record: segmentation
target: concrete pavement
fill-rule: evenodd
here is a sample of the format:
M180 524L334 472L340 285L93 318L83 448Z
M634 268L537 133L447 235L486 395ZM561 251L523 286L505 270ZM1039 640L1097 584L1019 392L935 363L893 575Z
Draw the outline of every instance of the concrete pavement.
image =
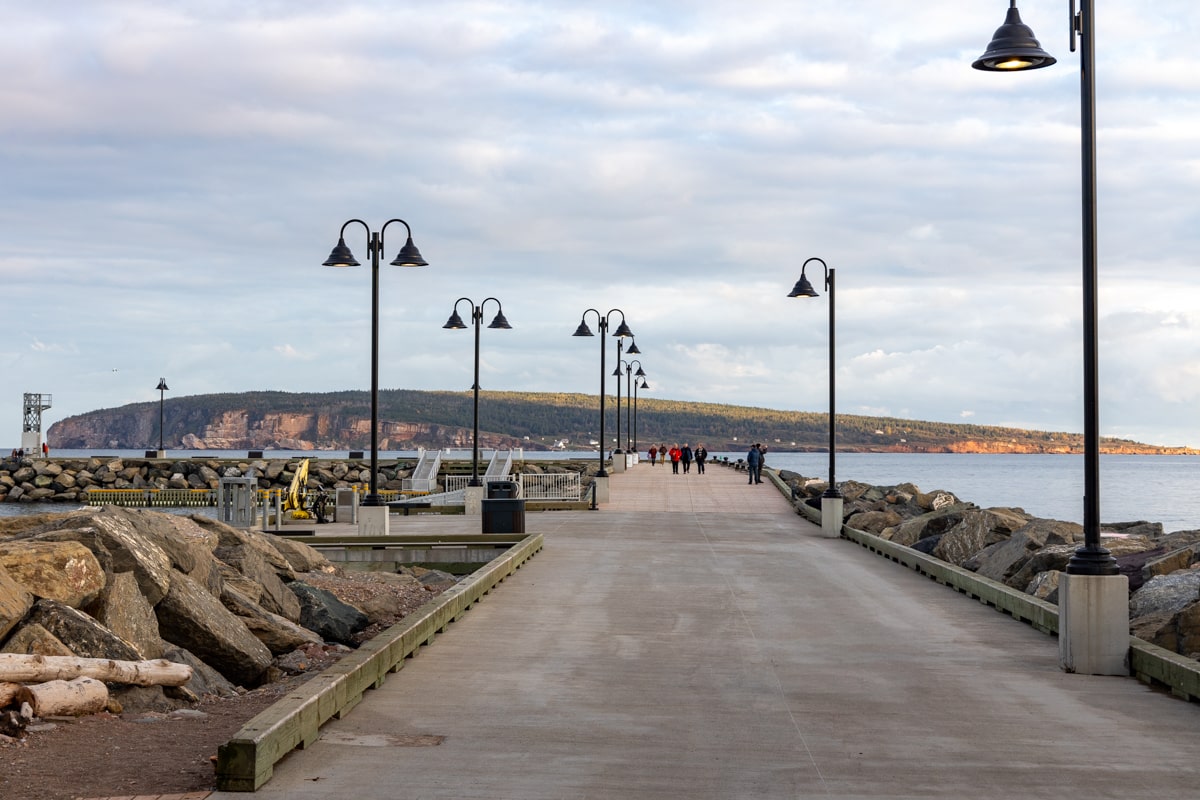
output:
M530 513L526 530L545 535L545 548L344 718L325 725L317 743L284 759L258 795L268 798L690 798L1179 798L1200 796L1200 709L1129 679L1069 675L1059 671L1057 641L845 540L826 540L767 483L748 487L745 473L710 465L707 475L672 475L669 467L641 465L611 478L612 501L599 511ZM431 525L464 525L464 517L428 518ZM217 792L211 797L231 800L245 795Z

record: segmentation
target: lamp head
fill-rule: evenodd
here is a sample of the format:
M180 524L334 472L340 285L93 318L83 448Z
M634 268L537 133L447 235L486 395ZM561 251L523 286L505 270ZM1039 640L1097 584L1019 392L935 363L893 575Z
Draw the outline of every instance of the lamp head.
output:
M612 374L614 376L619 378L621 374L621 369L619 364L614 370Z
M323 266L334 267L352 267L360 265L346 244L343 237L339 237L339 242L333 249L327 260L323 262Z
M985 71L1020 71L1045 67L1056 63L1056 59L1042 49L1040 44L1029 27L1022 22L1016 4L1016 0L1011 0L1004 24L997 28L984 54L971 64L973 68Z
M491 329L511 329L512 326L509 324L502 311L499 310L493 321L487 327Z
M644 378L638 388L643 389L648 389L650 388Z
M166 383L165 378L161 378L155 390L164 391L170 390Z
M622 321L612 336L616 337L633 337L634 335L623 319Z
M631 341L631 345L624 351L628 354L637 355L641 353L640 349L638 349L635 341Z
M634 373L636 377L644 378L646 374L640 365L636 372Z
M464 329L467 327L461 318L456 309L455 309L449 319L443 326L444 329Z
M577 329L572 336L583 336L590 337L594 335L588 326L585 320L581 320L581 322Z
M795 285L791 292L786 296L791 297L815 297L819 296L802 270L802 275Z
M418 249L413 242L412 237L409 236L405 244L395 259L389 264L393 266L408 267L416 267L425 266L429 263L424 260Z

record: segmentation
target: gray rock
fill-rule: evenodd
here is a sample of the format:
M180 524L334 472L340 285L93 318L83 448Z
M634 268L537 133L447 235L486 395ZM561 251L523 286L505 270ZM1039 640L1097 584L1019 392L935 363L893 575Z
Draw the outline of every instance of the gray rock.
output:
M227 583L221 596L221 601L225 607L242 619L251 633L263 643L275 657L292 651L306 644L323 644L322 638L313 632L284 617L266 610Z
M903 518L895 510L886 510L866 511L848 516L845 523L852 528L866 532L878 534L888 528L898 526L903 522Z
M1137 591L1130 596L1130 618L1146 617L1162 613L1175 614L1200 598L1200 570L1184 570L1166 575L1155 576L1148 581Z
M0 652L28 655L74 656L73 652L56 637L39 624L30 622L21 625L13 635L8 638Z
M0 564L10 576L36 597L53 599L75 608L81 608L92 602L105 586L106 580L104 571L94 555L87 547L76 541L43 542L20 539L0 542Z
M192 668L192 678L183 686L198 696L211 695L222 697L230 697L238 695L236 687L217 671L186 649L173 645L168 645L165 649L162 657L173 662L187 665Z
M319 551L307 545L279 536L269 536L264 539L283 556L295 573L303 573L321 571L329 569L333 566Z
M164 644L160 636L157 618L152 607L139 590L135 577L129 572L121 572L112 576L96 603L88 608L88 612L99 622L125 640L135 645L146 659L156 659L162 656Z
M1027 524L1030 518L1019 509L992 508L988 509L970 509L964 512L959 522L947 531L932 554L936 557L953 564L959 565L987 547L1007 539L1012 533Z
M280 578L274 568L262 556L260 550L246 544L234 546L219 546L214 554L219 560L235 569L244 576L259 585L262 593L254 600L266 610L284 617L294 622L299 621L301 612L300 604L295 595Z
M1007 584L1033 554L1048 545L1061 544L1077 544L1083 540L1082 525L1054 520L1034 519L1015 532L1006 540L990 546L962 563L963 567L990 578ZM1013 588L1024 588L1023 584Z
M921 539L945 533L959 524L966 512L975 507L969 504L958 504L931 511L909 520L891 530L890 540L902 545L911 546Z
M316 633L325 640L349 645L353 643L353 635L369 625L369 618L358 609L341 601L330 592L297 581L289 584L288 588L296 594L301 606L300 625Z
M1057 604L1060 578L1062 573L1057 569L1037 574L1024 589L1025 593L1047 602Z
M248 629L245 624L196 582L181 572L175 571L171 576L169 593L154 607L163 640L187 649L218 670L231 681L247 687L256 685L272 661L270 652Z
M56 601L41 599L36 602L28 618L28 622L39 624L70 649L74 655L87 658L100 658L131 661L143 660L143 654L133 645L106 628L87 614Z

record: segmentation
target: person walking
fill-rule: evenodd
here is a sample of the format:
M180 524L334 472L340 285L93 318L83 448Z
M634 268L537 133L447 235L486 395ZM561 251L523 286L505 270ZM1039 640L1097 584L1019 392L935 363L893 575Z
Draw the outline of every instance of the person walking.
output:
M767 445L759 444L759 470L757 483L762 483L761 478L762 470L765 466L766 454L768 449Z
M685 443L681 451L681 458L684 474L689 473L693 459L693 452L688 443Z
M759 446L756 442L750 448L747 454L746 460L748 469L748 484L761 483L760 473L761 461L761 454L759 450Z
M654 466L657 453L658 453L657 447L652 445L649 449L648 454L651 465Z
M669 451L669 455L671 462L673 474L678 474L680 462L682 456L682 452L677 444L674 444Z
M694 452L694 454L697 470L697 474L704 474L705 470L705 464L708 454L704 444L700 443Z

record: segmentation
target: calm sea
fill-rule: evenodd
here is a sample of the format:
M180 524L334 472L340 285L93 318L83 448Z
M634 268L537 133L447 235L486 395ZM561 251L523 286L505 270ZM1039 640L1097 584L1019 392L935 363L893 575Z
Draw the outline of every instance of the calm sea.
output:
M1066 455L884 454L838 454L836 478L880 485L912 483L924 491L944 490L981 507L1018 507L1035 516L1082 523L1083 457ZM1144 520L1162 523L1166 531L1200 528L1200 456L1125 456L1101 456L1101 517L1104 522ZM828 454L768 453L768 466L788 469L808 477L825 478L828 472ZM246 451L169 451L170 458L245 458ZM596 459L595 452L525 452L526 460ZM42 504L0 503L0 516L48 511L61 507ZM268 457L345 458L347 451L269 451ZM143 451L57 451L52 455L61 458L101 455L143 457ZM381 452L381 458L416 458L416 451ZM445 458L470 459L470 450L448 451ZM733 460L744 457L744 453L713 453Z

